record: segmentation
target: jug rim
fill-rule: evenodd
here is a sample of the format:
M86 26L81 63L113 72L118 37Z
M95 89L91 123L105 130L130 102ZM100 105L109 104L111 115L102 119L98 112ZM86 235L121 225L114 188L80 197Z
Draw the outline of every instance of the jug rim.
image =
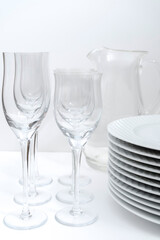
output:
M146 54L149 52L146 50L128 50L124 49L126 50L121 49L117 49L104 47L100 47L102 48L96 48L90 51L87 55L88 56L92 53L96 52L98 49L98 51L103 50L111 51L115 52L119 52L124 53L122 52L127 53L141 53Z

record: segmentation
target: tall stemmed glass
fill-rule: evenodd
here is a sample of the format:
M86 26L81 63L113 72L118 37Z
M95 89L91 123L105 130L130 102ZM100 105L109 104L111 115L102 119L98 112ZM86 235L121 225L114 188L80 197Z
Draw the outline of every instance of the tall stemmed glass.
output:
M72 159L72 173L69 175L61 176L58 180L59 183L66 186L72 186L72 181L74 173L74 162ZM84 187L91 183L91 179L87 176L81 175L79 177L79 183L80 187Z
M36 171L36 163L35 159L36 151L35 153L36 145L35 147L36 141L36 133L34 133L30 141L30 149L29 162L29 166L28 183L29 187L28 188L28 204L31 206L38 206L46 203L50 201L52 197L50 192L45 190L37 189L36 178L37 178ZM23 205L25 201L25 197L24 192L19 192L14 195L14 201L19 204ZM23 179L22 182L23 184Z
M34 149L33 150L33 157L35 164L35 176L36 186L40 187L48 185L52 183L53 179L51 177L42 175L39 173L38 166L37 151L38 153L38 130L35 134L33 142Z
M53 180L51 177L47 176L46 176L39 174L38 163L37 157L38 145L38 130L34 135L32 139L31 146L32 144L31 150L32 172L31 176L30 174L31 179L35 178L35 183L37 187L41 187L51 184ZM19 182L22 186L23 184L23 179L21 178L20 177ZM49 107L49 104L48 105ZM34 175L36 176L33 176Z
M49 181L51 180L52 182L52 179L48 177L45 177L43 178L39 176L38 178L37 174L38 170L36 159L37 146L38 142L37 140L38 136L38 131L36 131L33 135L30 141L30 147L29 166L29 175L28 177L29 181L28 200L28 204L32 206L38 206L46 203L51 200L52 196L51 196L50 192L48 192L43 190L39 190L39 188L37 192L37 186L39 186L39 182L41 184L45 183L46 184L49 179ZM19 204L23 204L25 201L25 196L23 192L21 192L14 195L14 201ZM47 112L49 107L50 101L50 93L48 90L45 100L46 107L45 108ZM21 181L19 182L23 184L23 180L19 180ZM23 93L21 93L22 95L23 98Z
M58 180L59 183L65 186L72 186L73 170L72 171L71 175L67 175L61 176ZM83 187L87 186L88 185L91 183L91 179L89 177L82 175L80 177L80 186Z
M55 70L55 90L54 109L55 117L57 124L65 136L67 136L74 156L74 199L73 208L69 207L65 209L60 210L56 215L56 220L61 223L66 225L75 226L82 226L90 224L97 220L97 215L91 211L87 209L81 209L79 202L79 171L82 149L86 143L91 134L97 126L100 118L102 108L100 80L102 75L94 71L90 70L86 71L70 70Z
M7 121L9 125L17 137L20 143L22 155L23 169L23 188L25 199L23 206L22 212L20 214L16 212L9 214L4 218L4 222L8 227L16 229L29 229L41 226L46 222L47 218L46 214L42 212L36 211L31 212L28 206L28 180L29 166L30 144L33 135L40 125L43 118L45 117L47 109L46 108L46 101L48 101L48 97L47 94L49 90L48 71L48 53L3 53L4 73L2 91L2 101L4 113Z
M30 147L29 166L29 172L28 177L29 181L28 200L28 204L31 206L38 206L46 203L51 200L52 197L50 192L38 189L37 191L37 186L39 186L39 183L44 184L42 183L47 183L47 180L52 180L51 178L47 177L42 178L42 177L39 178L37 174L37 164L36 159L37 145L38 131L36 131L33 135L30 141ZM21 192L14 195L14 201L19 204L23 204L25 201L25 197L24 192ZM46 111L48 111L50 100L50 92L47 92L46 99L45 98L46 107ZM20 183L23 184L23 179L21 180L20 178ZM38 184L37 182L38 179ZM40 178L40 182L39 180Z
M59 191L56 195L56 199L62 203L73 204L74 200L74 155L72 152L72 175L69 177L68 175L68 179L70 178L70 189L67 189L69 188ZM83 204L91 202L94 198L94 195L91 193L87 191L80 189L80 190L79 193L79 200L80 204ZM84 187L87 182L87 178L89 180L91 179L87 176L79 176L79 187L81 188L82 186ZM65 181L65 178L67 181L67 177L66 175L66 179L65 176L61 178ZM81 162L79 167L80 168L81 166ZM69 180L68 180L68 184L69 184ZM89 182L88 183L89 185Z

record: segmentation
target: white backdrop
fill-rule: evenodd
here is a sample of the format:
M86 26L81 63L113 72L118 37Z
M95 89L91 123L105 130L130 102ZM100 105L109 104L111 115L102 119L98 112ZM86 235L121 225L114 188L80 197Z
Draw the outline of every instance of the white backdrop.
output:
M142 50L146 50L150 51L150 56L160 60L160 0L4 0L0 0L0 52L7 51L51 51L51 64L52 68L69 67L87 67L91 66L86 56L90 50L104 46L115 49ZM39 149L42 151L65 151L69 149L67 141L56 125L52 111L52 101L49 112L40 129L39 138ZM19 149L19 145L15 136L8 126L5 120L2 109L1 100L0 101L0 150L15 150ZM150 85L156 86L150 81L147 91L146 99L151 98ZM2 84L2 57L0 60L0 92ZM55 82L51 72L51 83ZM54 91L54 83L52 88Z

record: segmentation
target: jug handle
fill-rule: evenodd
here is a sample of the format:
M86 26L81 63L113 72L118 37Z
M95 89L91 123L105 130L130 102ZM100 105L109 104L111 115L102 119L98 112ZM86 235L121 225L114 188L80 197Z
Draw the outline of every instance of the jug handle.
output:
M160 87L158 93L155 97L153 101L149 106L145 107L144 108L144 104L142 98L142 94L141 95L141 103L143 107L142 107L143 109L142 114L159 114L160 112ZM154 68L157 69L159 77L160 79L160 62L159 62L154 59L149 59L151 60L143 60L140 64L140 75L142 74L144 65L148 63L152 64L156 67ZM141 92L142 93L142 90Z

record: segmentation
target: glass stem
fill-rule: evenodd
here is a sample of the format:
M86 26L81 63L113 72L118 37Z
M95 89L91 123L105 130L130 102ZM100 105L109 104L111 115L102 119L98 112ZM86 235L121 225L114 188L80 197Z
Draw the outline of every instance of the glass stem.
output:
M73 195L74 193L74 155L72 150L72 173L71 177L72 181L71 184L70 194Z
M74 167L73 176L73 184L74 198L72 212L73 215L79 215L81 213L81 209L79 203L79 179L80 165L81 159L82 149L81 145L76 144L79 146L73 147L72 145L73 162L73 169Z
M36 186L36 160L35 156L36 152L36 134L34 134L31 140L31 147L29 163L30 174L29 177L29 197L35 197L37 195Z
M38 150L38 133L37 130L34 136L34 145L35 159L35 176L38 180L39 176L39 173L37 161L36 156L36 154Z
M28 183L29 167L29 160L30 144L30 140L23 140L25 141L21 141L21 145L22 161L23 177L23 187L24 201L23 208L20 216L22 220L23 219L26 220L31 217L31 215L28 204Z
M74 164L75 166L74 160L75 162L74 157L76 155L74 155L72 150L72 172L71 179L72 177L71 188L70 192L73 196L74 192L74 171L75 169ZM81 159L80 157L79 164L79 169L80 169L81 163ZM79 172L79 177L80 175L80 171Z

